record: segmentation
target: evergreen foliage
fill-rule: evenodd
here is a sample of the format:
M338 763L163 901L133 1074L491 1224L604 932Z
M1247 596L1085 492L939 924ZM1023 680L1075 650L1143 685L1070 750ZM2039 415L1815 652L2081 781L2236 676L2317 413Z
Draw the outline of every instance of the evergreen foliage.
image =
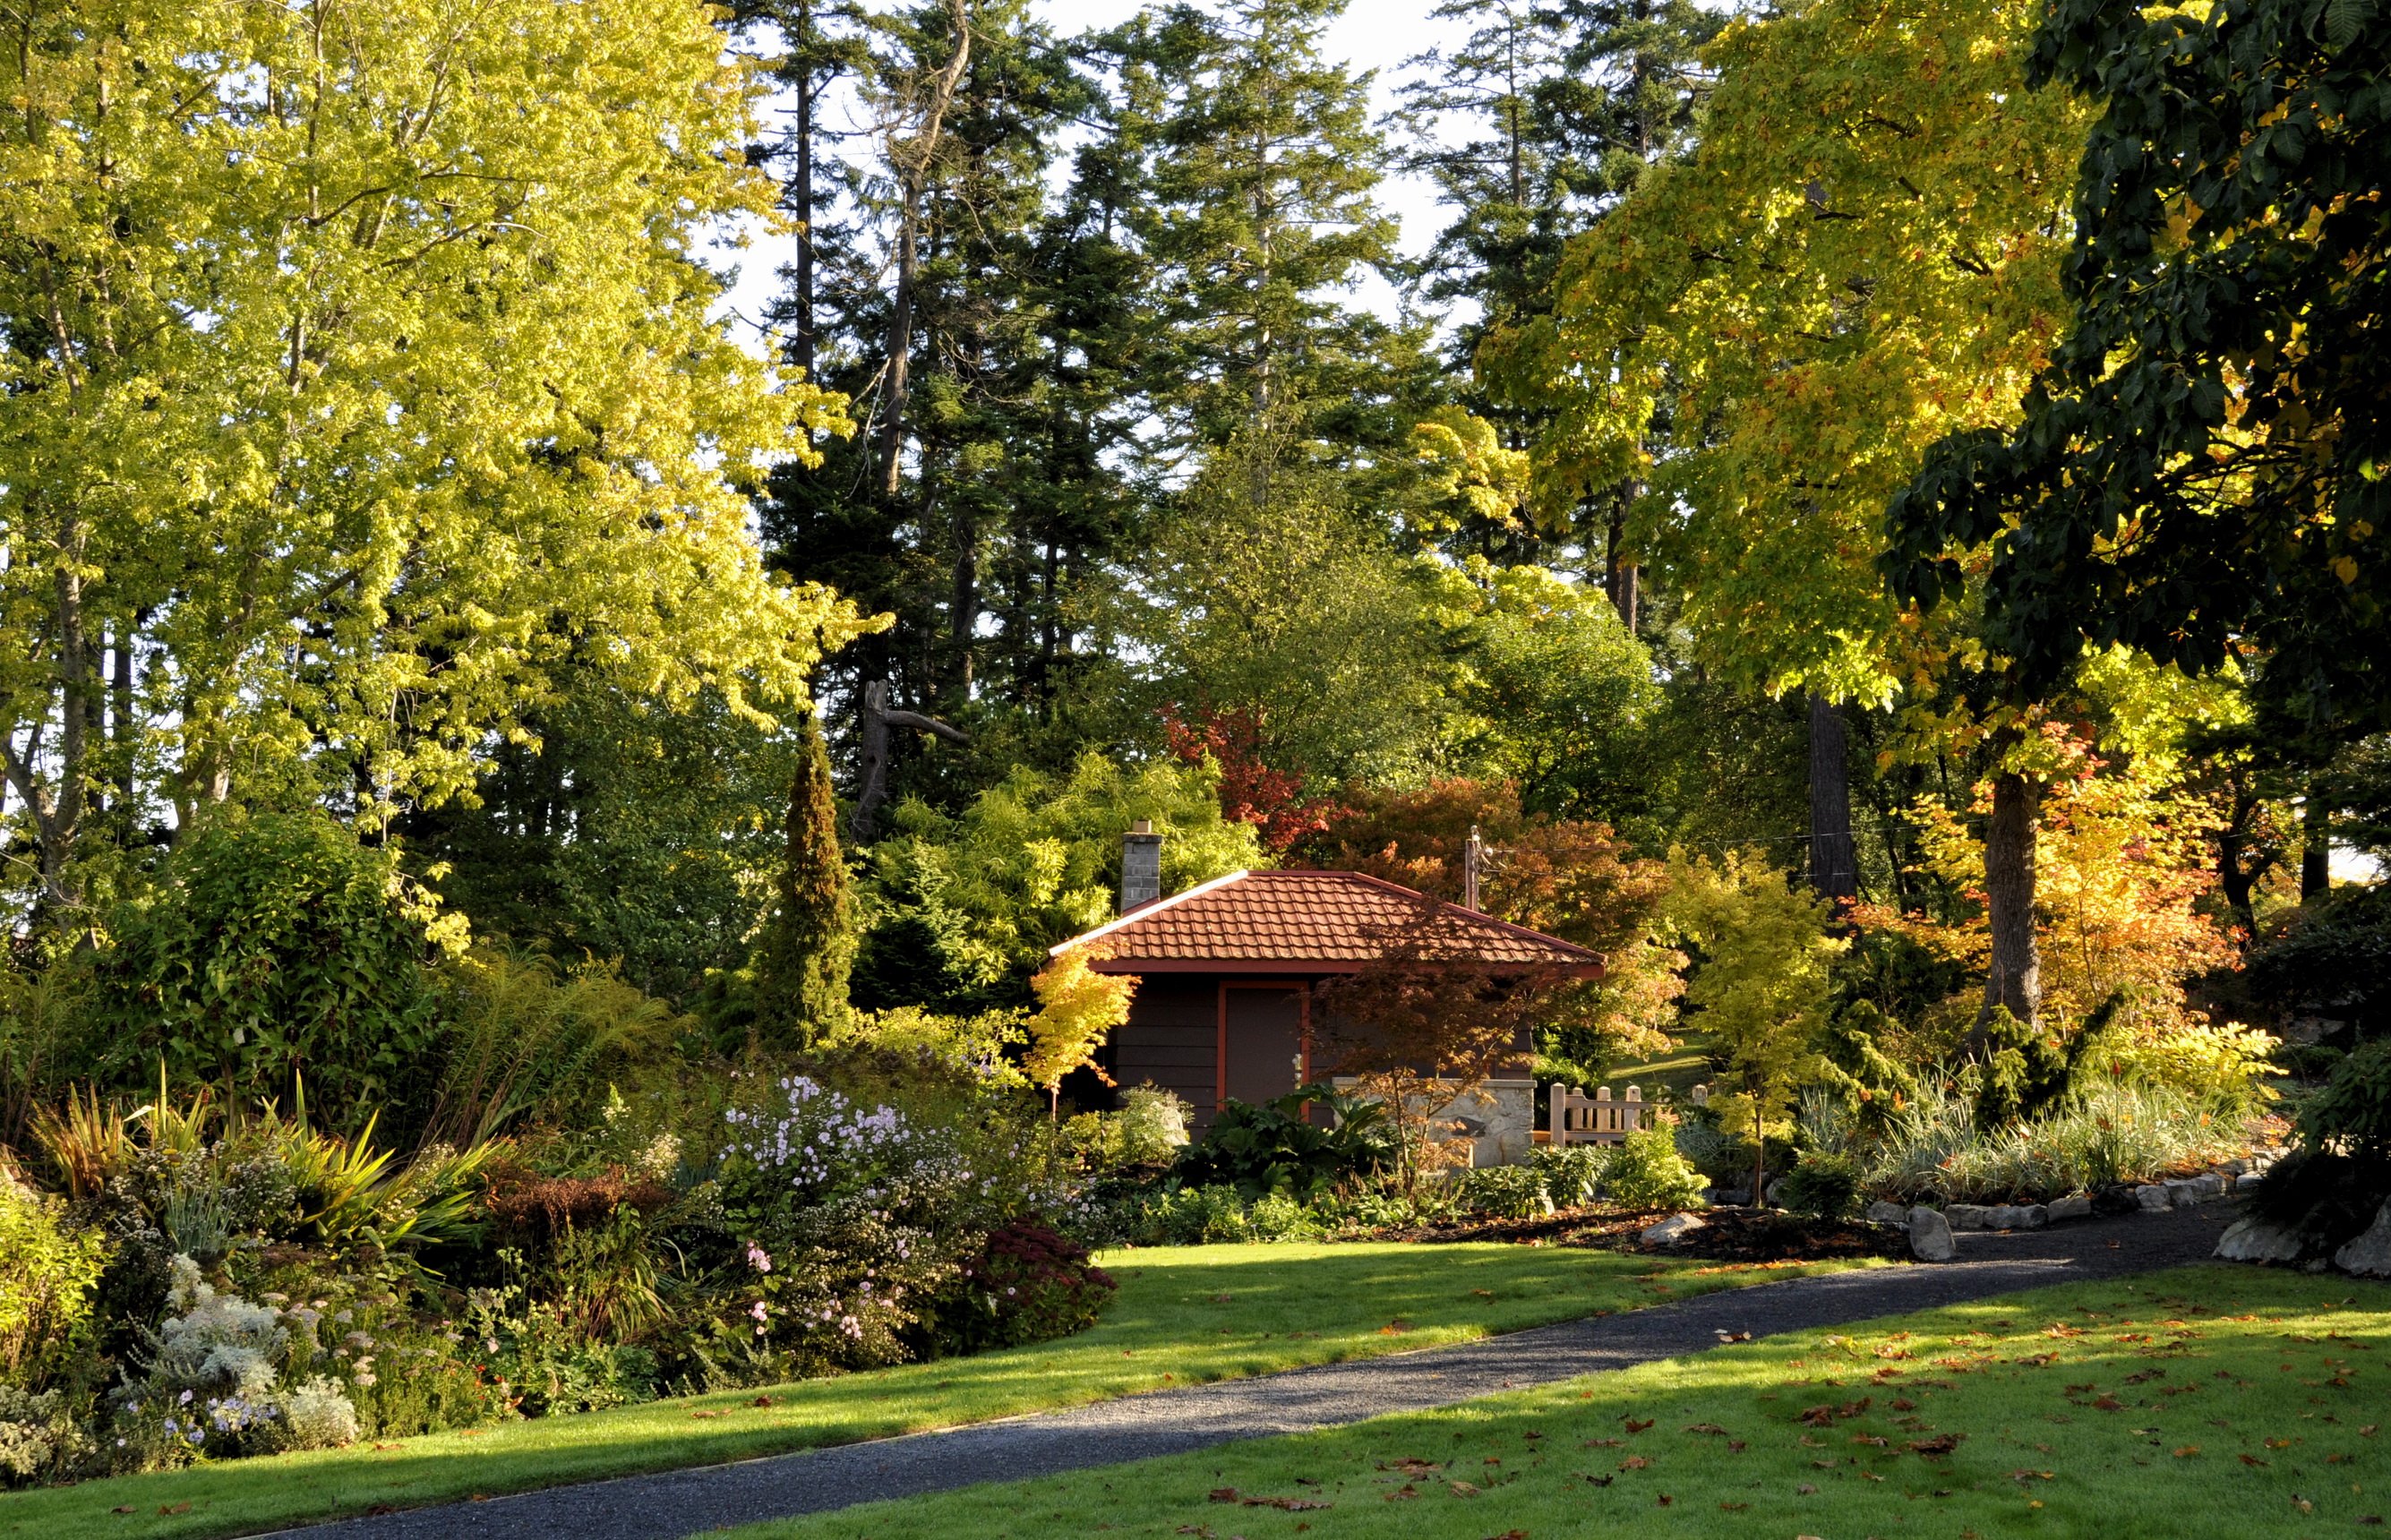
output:
M757 1029L768 1042L797 1047L834 1035L845 1023L857 937L847 865L838 840L838 812L826 747L819 728L809 716L803 728L803 747L789 793L784 859L777 879L778 903L758 950L756 1009Z

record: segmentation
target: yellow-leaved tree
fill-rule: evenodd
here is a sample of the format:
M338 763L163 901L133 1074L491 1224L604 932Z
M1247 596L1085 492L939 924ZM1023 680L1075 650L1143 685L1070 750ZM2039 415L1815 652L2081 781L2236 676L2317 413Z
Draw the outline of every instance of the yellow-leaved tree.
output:
M1127 1022L1137 981L1131 977L1099 974L1091 966L1101 955L1086 946L1076 946L1060 952L1030 982L1040 1007L1027 1024L1031 1042L1023 1068L1032 1082L1050 1093L1050 1112L1059 1114L1059 1083L1072 1071L1085 1067L1106 1080L1094 1056L1112 1033Z
M1671 886L1661 911L1672 937L1698 957L1684 993L1690 1028L1710 1034L1743 1104L1723 1108L1722 1128L1749 1126L1755 1145L1752 1196L1758 1203L1764 1186L1766 1125L1789 1117L1801 1083L1818 1077L1819 1041L1827 1023L1831 962L1849 943L1826 933L1829 913L1823 901L1754 854L1731 852L1718 863L1673 849L1669 863Z
M1704 53L1719 75L1689 158L1656 168L1599 226L1570 242L1549 312L1492 334L1480 360L1504 395L1550 414L1536 446L1534 498L1548 505L1622 496L1631 556L1680 595L1683 622L1711 668L1774 693L1805 690L1836 742L1813 753L1814 773L1837 777L1824 797L1849 827L1834 702L1888 703L1910 686L1932 687L1947 663L1988 664L1950 624L1930 628L1888 596L1876 570L1887 505L1932 445L1958 428L2009 424L2069 314L2059 274L2073 226L2067 211L2091 113L2061 91L2026 89L2025 64L2037 7L2027 0L1816 0L1731 21ZM1988 998L2031 1017L2033 775L2025 767L1997 778L1991 895L1995 942ZM2017 722L1920 722L1920 730L2019 736Z
M770 218L773 186L741 162L761 89L695 0L29 0L8 13L0 152L0 760L48 903L72 902L77 848L101 803L140 823L261 787L339 797L365 822L467 787L487 745L521 729L550 662L571 654L667 701L711 691L751 718L804 704L809 666L862 624L834 595L768 576L747 532L745 488L773 460L809 457L812 434L846 428L838 401L739 347L707 314L722 288L697 253L734 221Z

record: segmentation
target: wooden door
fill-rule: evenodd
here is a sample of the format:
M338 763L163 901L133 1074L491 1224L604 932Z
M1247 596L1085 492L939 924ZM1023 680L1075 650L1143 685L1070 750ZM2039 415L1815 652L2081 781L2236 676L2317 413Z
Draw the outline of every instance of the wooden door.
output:
M1219 1077L1221 1098L1260 1104L1293 1092L1308 1080L1307 992L1301 986L1225 984L1221 992Z

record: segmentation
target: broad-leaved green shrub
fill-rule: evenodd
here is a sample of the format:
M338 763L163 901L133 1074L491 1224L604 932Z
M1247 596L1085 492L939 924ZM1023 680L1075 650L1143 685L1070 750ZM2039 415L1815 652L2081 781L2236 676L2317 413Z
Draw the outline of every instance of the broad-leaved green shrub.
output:
M1608 1147L1589 1143L1561 1146L1539 1145L1532 1153L1530 1164L1541 1179L1544 1190L1553 1206L1563 1209L1582 1207L1595 1201L1600 1190L1609 1158Z
M0 1171L0 1385L38 1391L84 1347L92 1328L95 1296L106 1264L106 1242L98 1229L71 1224L60 1201L40 1195Z
M1399 1135L1393 1120L1380 1102L1338 1094L1323 1086L1311 1086L1256 1106L1231 1099L1223 1104L1201 1141L1184 1147L1174 1163L1172 1175L1186 1185L1231 1184L1251 1198L1276 1193L1307 1201L1351 1181L1393 1170L1397 1162Z
M1532 1219L1549 1215L1554 1208L1542 1172L1531 1166L1495 1166L1473 1170L1462 1174L1461 1183L1465 1201L1477 1212L1500 1219Z
M291 1102L303 1076L310 1110L335 1126L358 1126L371 1108L417 1105L425 1094L437 1038L440 1001L425 965L462 945L462 918L440 913L436 898L401 872L395 848L368 848L326 814L252 814L223 809L186 830L152 887L120 905L108 920L111 943L96 958L93 1011L99 1078L129 1090L154 1091L162 1064L174 1084L223 1086L239 1102Z
M1609 1158L1605 1171L1606 1197L1622 1207L1640 1210L1702 1207L1707 1184L1702 1175L1679 1154L1671 1127L1657 1123L1627 1134Z

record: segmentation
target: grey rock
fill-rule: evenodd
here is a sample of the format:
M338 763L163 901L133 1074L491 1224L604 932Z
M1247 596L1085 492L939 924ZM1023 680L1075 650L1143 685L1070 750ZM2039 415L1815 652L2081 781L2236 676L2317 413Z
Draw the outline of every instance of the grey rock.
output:
M1908 1234L1913 1254L1920 1261L1944 1262L1952 1260L1956 1253L1956 1245L1950 1225L1943 1212L1921 1206L1913 1209L1909 1213Z
M2252 1262L2290 1262L2297 1260L2302 1247L2296 1234L2281 1226L2268 1223L2247 1216L2229 1225L2220 1236L2215 1254L2218 1259Z
M2146 1184L2133 1189L2133 1194L2139 1208L2146 1211L2160 1211L2174 1206L2172 1194L2166 1186L2156 1184Z
M2010 1229L2037 1229L2046 1227L2050 1219L2048 1205L2031 1204L2016 1207L2010 1210L2010 1220L2004 1227Z
M2047 1206L2047 1216L2051 1223L2090 1217L2093 1211L2092 1200L2088 1195L2076 1194L2055 1199Z
M2354 1275L2373 1277L2391 1277L2391 1201L2381 1206L2372 1226L2364 1233L2337 1250L2333 1258L2334 1264Z
M2236 1179L2234 1190L2237 1194L2246 1197L2254 1194L2265 1184L2266 1178L2264 1172L2253 1171L2244 1173Z
M1870 1204L1866 1212L1866 1217L1869 1223L1897 1225L1906 1225L1909 1210L1905 1205L1884 1200L1880 1200Z
M2206 1201L2222 1196L2227 1189L2226 1178L2215 1173L2207 1173L2191 1179L2187 1184L2196 1195L2196 1201Z
M2164 1184L2171 1205L2175 1207L2195 1207L2201 1199L2196 1182L2191 1179L2178 1178L2167 1180Z
M2237 1158L2224 1163L2217 1169L2219 1174L2237 1177L2246 1174L2253 1168L2249 1161Z
M1771 1206L1781 1206L1787 1179L1782 1176L1770 1182L1764 1190L1764 1201Z
M1679 1213L1648 1227L1642 1232L1640 1239L1646 1244L1660 1245L1673 1245L1693 1232L1707 1227L1706 1222L1692 1213Z
M1951 1204L1943 1212L1949 1228L1955 1231L1972 1231L1992 1228L1989 1218L1996 1210L1983 1205Z

